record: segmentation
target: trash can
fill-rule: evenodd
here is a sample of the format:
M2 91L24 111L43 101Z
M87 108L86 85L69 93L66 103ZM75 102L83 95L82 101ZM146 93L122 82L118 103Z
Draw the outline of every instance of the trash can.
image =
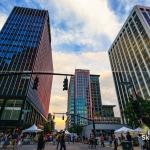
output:
M122 149L125 150L132 150L132 142L128 141L124 141L120 144L122 145Z

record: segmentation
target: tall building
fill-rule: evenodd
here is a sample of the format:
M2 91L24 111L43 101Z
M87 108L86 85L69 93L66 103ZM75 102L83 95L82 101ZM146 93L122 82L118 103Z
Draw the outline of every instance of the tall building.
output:
M93 76L90 76L91 91L92 104L92 108L93 116L101 116L102 110L102 104L101 100L100 87L99 76L95 76L97 75Z
M70 114L74 114L74 108L75 110L75 114L86 118L91 119L93 118L93 115L101 115L101 99L100 92L99 79L99 75L90 75L90 71L88 70L76 69L75 71L75 75L70 78L70 81L68 93L68 111ZM69 127L73 125L74 123L74 122L81 125L86 125L88 124L88 120L80 118L81 117L75 117L72 115L73 116L68 116L67 122Z
M129 95L133 93L133 88L128 89L128 87L120 84L124 81L127 82L131 82L133 85L137 94L145 99L149 97L150 97L150 7L140 6L135 6L131 12L125 23L113 43L109 50L109 56L115 84L118 99L121 113L122 123L127 123L124 113L124 109L128 100Z
M19 7L14 7L0 33L0 72L11 71L18 71L22 72L29 71L48 71L53 72L52 53L51 44L50 28L48 10L41 10ZM48 117L49 105L51 92L52 80L52 76L44 75L11 75L7 76L0 76L0 127L7 126L13 127L18 126L25 127L31 125L35 123L39 126ZM36 77L39 79L37 90L33 89L33 84Z

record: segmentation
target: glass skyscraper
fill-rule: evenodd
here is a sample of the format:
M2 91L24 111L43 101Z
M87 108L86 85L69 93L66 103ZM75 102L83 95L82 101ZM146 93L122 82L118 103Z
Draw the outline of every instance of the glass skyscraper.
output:
M90 76L91 90L92 104L92 111L94 116L101 116L102 110L102 104L101 100L100 87L99 76L95 75L96 76Z
M29 71L46 71L53 72L52 54L51 45L51 40L49 19L49 15L47 10L42 10L34 9L19 7L14 7L0 33L0 72L11 71L18 71L22 72ZM10 75L8 76L0 76L0 127L7 126L14 127L12 126L21 126L23 127L31 125L35 123L39 125L46 119L48 115L50 98L51 92L52 80L52 76L44 75ZM33 89L33 85L35 77L39 77L39 81L37 90Z
M71 77L69 86L68 95L68 111L70 114L74 114L74 108L75 110L75 114L89 119L93 119L93 116L96 115L100 116L101 114L101 107L102 107L101 103L101 99L99 81L99 75L90 75L90 71L89 70L77 69L75 71L75 75ZM75 123L81 125L86 125L89 123L88 120L80 118L81 117L75 117L72 115L73 116L68 116L68 118L67 123L68 123L67 127L69 127L73 125ZM74 120L75 118L75 122Z
M150 7L140 6L135 6L127 19L121 30L117 36L110 49L109 50L109 56L115 84L118 99L120 108L122 121L123 123L127 123L127 121L124 114L124 109L128 100L130 94L133 94L133 88L128 89L128 87L126 86L121 85L121 82L125 81L127 82L131 82L133 85L135 89L137 94L147 100L150 96Z

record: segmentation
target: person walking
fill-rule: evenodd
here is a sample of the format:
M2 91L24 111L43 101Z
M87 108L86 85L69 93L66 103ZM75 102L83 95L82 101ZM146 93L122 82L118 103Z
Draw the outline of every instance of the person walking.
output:
M60 144L61 136L61 134L59 132L56 137L57 145L56 149L58 149Z
M114 150L117 150L118 144L118 140L116 136L114 134Z
M108 139L109 141L109 145L112 146L112 135L109 135Z
M132 150L133 150L132 139L132 138L129 132L127 132L126 138L127 140L130 144Z
M72 141L73 145L75 141L75 137L73 132Z
M43 133L41 133L38 139L38 143L37 150L43 150L45 146L44 136Z
M104 140L104 135L102 134L100 138L101 142L101 146L104 147L105 147Z
M65 137L65 132L63 132L61 136L60 145L61 145L60 150L64 149L65 150L66 150Z
M140 133L138 136L138 142L141 149L142 150L143 150L144 142L142 138L142 135Z
M101 145L103 147L105 147L104 140L104 136L103 133L100 137Z

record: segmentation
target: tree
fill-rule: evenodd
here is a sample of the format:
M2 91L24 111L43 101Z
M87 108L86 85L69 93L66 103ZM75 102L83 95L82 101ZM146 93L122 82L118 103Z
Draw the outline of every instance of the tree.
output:
M72 133L77 133L77 135L80 135L82 133L83 127L80 125L74 125L67 130Z
M52 132L51 131L51 127L49 122L45 122L44 125L44 133Z
M140 120L141 121L145 124L150 127L150 102L149 100L145 100L141 97L137 96L137 100L134 100L133 97L130 97L128 103L127 103L125 108L124 111L125 116L127 119L128 124L134 128L139 126L141 124Z

